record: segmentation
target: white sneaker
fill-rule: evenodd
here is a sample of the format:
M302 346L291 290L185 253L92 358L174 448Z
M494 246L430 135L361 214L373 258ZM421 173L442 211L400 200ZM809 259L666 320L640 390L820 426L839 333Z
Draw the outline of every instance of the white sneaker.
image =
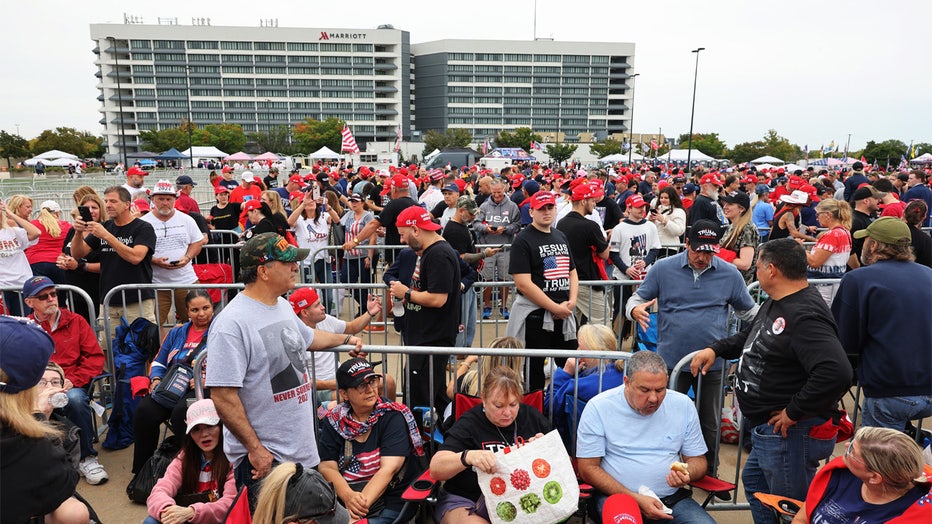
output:
M97 485L106 482L109 478L108 474L98 460L97 456L93 455L90 455L81 461L78 468L80 473L86 480L88 484Z

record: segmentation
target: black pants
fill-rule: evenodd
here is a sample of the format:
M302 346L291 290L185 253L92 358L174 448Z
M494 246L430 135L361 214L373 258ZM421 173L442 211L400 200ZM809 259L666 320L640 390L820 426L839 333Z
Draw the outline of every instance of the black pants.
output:
M525 349L564 349L573 350L577 349L577 342L575 336L570 340L564 340L563 327L564 320L554 320L554 328L552 332L543 330L544 309L539 309L529 314L525 321ZM530 366L527 378L529 385L529 391L544 389L546 378L544 372L544 357L533 357L528 359ZM562 367L565 363L565 358L554 359L558 367Z
M407 382L410 389L410 397L407 403L411 408L422 406L433 406L438 413L442 413L448 401L446 397L446 366L450 356L446 354L436 354L434 355L411 355L406 371ZM433 376L433 389L431 389L430 376Z
M159 444L160 424L169 419L172 431L179 439L180 445L185 435L186 429L185 419L187 408L187 399L194 398L195 392L191 390L172 408L166 408L156 402L149 396L143 398L139 403L134 413L133 419L134 427L134 457L132 471L135 475L154 453Z

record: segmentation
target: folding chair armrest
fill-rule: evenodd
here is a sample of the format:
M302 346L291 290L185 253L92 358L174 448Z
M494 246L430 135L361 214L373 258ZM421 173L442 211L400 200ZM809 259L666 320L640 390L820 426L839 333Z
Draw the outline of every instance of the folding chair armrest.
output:
M734 490L737 486L731 483L709 475L707 475L701 478L690 482L690 486L712 493L727 492Z
M402 499L406 501L418 502L426 500L429 495L434 491L439 482L430 475L430 469L423 472L418 478L414 480L402 494Z

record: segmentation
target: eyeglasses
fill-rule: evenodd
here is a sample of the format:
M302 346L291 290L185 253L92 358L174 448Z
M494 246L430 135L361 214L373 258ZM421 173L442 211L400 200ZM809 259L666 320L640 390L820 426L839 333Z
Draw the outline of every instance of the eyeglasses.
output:
M370 388L374 389L378 389L378 378L373 378L366 381L356 386L355 387L356 391L360 393L366 393Z
M50 380L40 379L38 383L39 387L45 387L49 385L56 387L62 387L63 381L59 379L54 379Z
M52 291L38 295L33 295L35 296L31 297L41 301L45 301L49 299L50 298L57 298L58 294L57 295L57 291Z
M862 460L853 455L853 440L848 443L848 444L844 454L845 458L849 458L859 463L866 468L869 469L871 468Z

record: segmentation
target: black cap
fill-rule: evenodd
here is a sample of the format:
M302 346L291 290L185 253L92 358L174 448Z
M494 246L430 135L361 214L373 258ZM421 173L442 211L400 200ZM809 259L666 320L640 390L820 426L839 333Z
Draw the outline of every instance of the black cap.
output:
M702 219L695 222L690 229L687 238L689 242L689 248L694 251L709 252L718 252L719 248L719 240L722 234L721 224L715 221Z
M737 191L731 194L722 196L719 198L722 202L727 203L737 204L741 206L746 210L750 210L750 199L748 194L741 191Z
M342 363L336 374L336 380L339 389L347 389L355 387L374 377L381 378L382 375L375 373L372 366L367 360L360 358L355 358Z
M856 171L860 171L864 169L864 166L862 162L858 161L856 161L852 166L853 170Z

